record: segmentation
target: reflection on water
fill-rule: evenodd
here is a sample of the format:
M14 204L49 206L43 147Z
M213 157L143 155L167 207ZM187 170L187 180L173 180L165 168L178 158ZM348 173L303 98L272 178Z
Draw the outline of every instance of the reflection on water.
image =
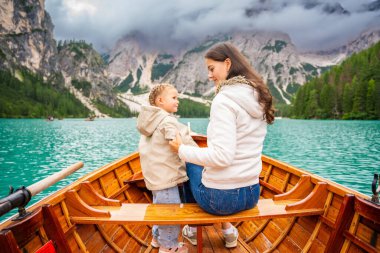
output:
M2 175L0 179L0 197L8 194L8 184L17 187L24 185L28 186L78 161L83 161L85 166L77 172L41 193L32 199L33 203L75 180L99 167L128 154L137 149L139 136L135 126L136 119L104 119L92 121L85 121L81 119L70 119L50 122L42 120L28 119L17 120L9 119L0 119L0 168ZM276 121L274 125L269 126L263 153L309 171L369 195L373 173L380 173L380 121L343 121L291 120L284 119ZM208 119L179 119L184 123L190 122L193 131L206 134Z

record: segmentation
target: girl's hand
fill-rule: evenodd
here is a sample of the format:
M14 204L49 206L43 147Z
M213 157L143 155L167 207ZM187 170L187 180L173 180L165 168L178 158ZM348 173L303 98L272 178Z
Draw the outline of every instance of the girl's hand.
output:
M170 147L173 152L178 153L179 148L182 143L182 140L178 132L176 135L176 138L174 140L170 141L169 142Z

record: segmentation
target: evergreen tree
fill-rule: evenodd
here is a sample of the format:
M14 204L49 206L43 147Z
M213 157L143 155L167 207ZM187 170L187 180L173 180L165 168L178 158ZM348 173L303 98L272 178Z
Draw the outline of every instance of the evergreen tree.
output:
M309 94L308 99L305 110L306 117L309 118L320 118L321 111L318 104L318 97L317 90L313 89L314 90L311 90Z
M321 76L310 81L299 88L293 102L292 117L305 118L331 118L354 119L380 119L380 41L373 46L346 59L341 65L333 67L332 69Z
M343 117L348 118L349 118L352 110L353 100L353 89L351 84L349 83L348 83L344 86L343 99L343 112L345 116Z
M334 88L331 85L327 84L325 84L322 89L320 97L320 102L322 110L322 115L320 115L324 118L332 118L334 114L335 116L336 104Z
M366 111L369 119L375 119L376 117L376 111L375 107L376 103L375 98L376 97L375 90L376 87L375 82L372 78L368 83L368 87L366 101Z
M366 107L367 87L367 83L363 81L357 81L355 77L353 81L354 94L353 105L352 114L353 118L359 119L363 119L367 117L366 111Z

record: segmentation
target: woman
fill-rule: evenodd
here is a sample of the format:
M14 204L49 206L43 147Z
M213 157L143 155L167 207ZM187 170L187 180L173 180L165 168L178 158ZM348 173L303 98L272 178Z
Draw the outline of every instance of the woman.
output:
M264 140L267 130L267 124L272 124L274 120L274 110L272 106L272 97L267 87L261 78L253 69L245 57L232 45L228 43L222 43L214 46L206 53L205 58L208 71L208 79L214 81L216 88L216 95L211 105L210 120L207 131L208 148L202 148L183 145L179 136L170 143L172 150L178 153L181 159L187 162L187 173L190 180L189 185L196 202L207 212L218 215L227 215L253 208L257 203L260 195L259 176L262 169L261 154ZM223 223L222 226L226 247L231 248L237 246L238 230L230 223ZM196 229L185 225L182 235L196 246Z

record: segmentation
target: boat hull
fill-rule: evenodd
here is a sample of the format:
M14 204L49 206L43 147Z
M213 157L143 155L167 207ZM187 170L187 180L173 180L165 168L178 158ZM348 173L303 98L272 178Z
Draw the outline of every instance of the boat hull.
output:
M378 206L372 204L367 201L368 197L360 193L305 171L266 156L262 156L263 168L260 176L261 192L261 199L270 199L286 194L302 199L313 191L321 182L327 184L325 197L321 197L324 212L320 215L292 216L282 218L252 219L243 220L235 223L239 231L239 245L230 252L370 252L380 252L380 238L375 237L380 231L380 221L376 220L376 213L380 217ZM141 167L138 153L132 153L85 176L28 208L33 214L21 222L8 220L0 224L0 249L6 249L5 252L35 252L50 240L54 242L57 252L158 252L149 245L152 238L151 231L151 225L129 224L78 224L72 221L73 209L72 195L80 199L105 205L118 205L113 203L118 202L131 204L136 203L152 203L151 193L145 187L142 181L129 180L141 172ZM223 245L223 240L219 224L203 226L203 252L229 252ZM361 208L375 213L374 217L367 217L355 207L358 201L364 199L364 203ZM194 137L200 146L206 146L205 137ZM90 199L89 189L99 195L102 199ZM306 176L310 179L308 183L300 186L301 179ZM191 252L197 252L197 248L189 245ZM98 215L92 212L85 215ZM90 188L83 187L86 183Z

